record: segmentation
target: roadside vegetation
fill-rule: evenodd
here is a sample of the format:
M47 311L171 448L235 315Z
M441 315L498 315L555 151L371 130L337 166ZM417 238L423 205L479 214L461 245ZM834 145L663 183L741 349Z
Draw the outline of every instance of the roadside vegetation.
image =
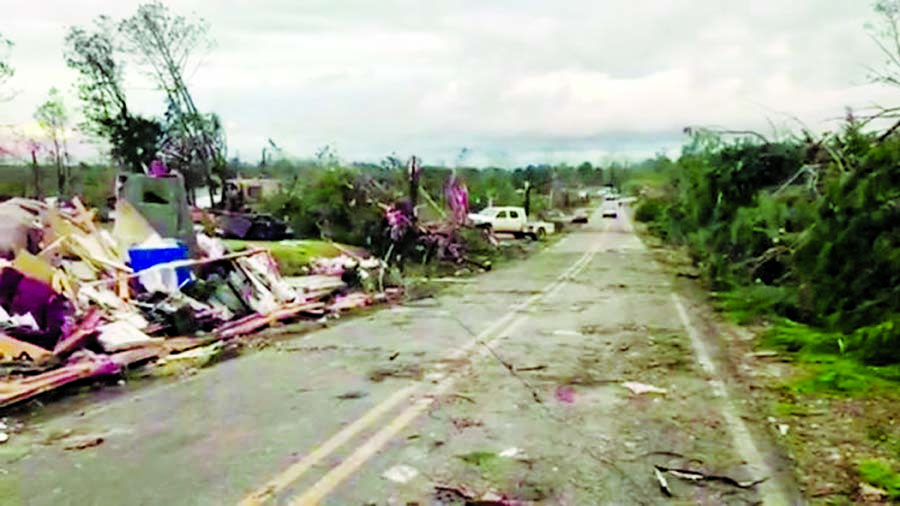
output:
M640 195L634 217L645 224L648 232L686 253L717 307L737 322L755 329L757 354L776 353L772 366L789 357L792 367L772 381L763 379L753 387L768 389L770 414L788 433L782 434L808 496L829 504L858 499L899 498L896 485L900 480L900 430L897 426L900 376L900 138L864 129L865 123L849 115L840 130L817 139L812 137L768 142L755 138L729 140L712 132L693 131L678 160L657 159L632 175L631 190ZM878 489L860 489L862 483Z
M728 142L710 133L695 133L677 162L661 163L652 170L665 175L666 185L647 188L634 216L652 232L670 243L686 247L716 300L745 324L763 318L785 330L778 342L791 351L812 349L855 359L866 365L882 366L900 363L900 257L898 228L900 187L900 138L878 139L874 133L864 133L852 119L840 133L820 141L789 141L762 143L746 140ZM793 330L796 322L818 330L813 336Z

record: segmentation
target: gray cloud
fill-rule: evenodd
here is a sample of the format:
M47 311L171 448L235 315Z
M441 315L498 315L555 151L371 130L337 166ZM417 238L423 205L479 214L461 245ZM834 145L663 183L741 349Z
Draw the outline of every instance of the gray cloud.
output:
M392 151L452 161L461 146L473 148L473 159L492 164L520 164L544 159L575 161L608 157L637 157L678 148L682 126L697 124L768 130L770 118L778 124L791 124L793 115L812 128L827 128L826 119L842 115L843 107L894 103L896 91L867 84L867 67L880 65L881 58L862 26L873 18L870 4L840 0L813 0L740 2L736 0L622 0L549 2L533 0L430 2L413 1L182 0L169 2L174 10L206 17L217 44L190 80L196 99L204 109L218 112L226 123L232 152L252 159L268 136L301 157L326 143L335 143L346 158L377 158ZM67 26L88 24L96 14L127 15L139 2L90 0L80 2L0 0L5 20L0 29L17 43L13 57L18 72L13 84L23 92L0 110L0 123L26 123L52 84L67 89L73 78L62 62L62 42ZM159 96L129 66L131 98L148 114L161 111Z

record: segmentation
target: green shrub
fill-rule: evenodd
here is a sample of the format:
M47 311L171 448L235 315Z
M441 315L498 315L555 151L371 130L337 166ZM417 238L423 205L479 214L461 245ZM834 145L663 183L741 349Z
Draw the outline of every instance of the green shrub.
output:
M843 334L825 331L784 318L774 318L770 327L765 333L762 340L763 344L769 348L808 355L817 355L821 354L832 355L840 354L845 350L846 338Z
M861 358L865 363L873 365L885 365L900 362L900 320L894 318L879 324L858 329L853 333L851 345L853 350L858 350Z
M635 211L634 218L636 221L645 223L652 222L657 222L663 219L665 215L667 202L660 198L647 198L641 200Z
M879 460L866 460L859 463L857 467L861 480L886 491L892 500L900 499L900 476L889 463Z
M785 315L790 312L795 303L796 293L792 287L784 286L773 286L762 284L753 285L735 288L728 291L713 294L719 308L730 313L739 324L746 324L764 316L772 317Z

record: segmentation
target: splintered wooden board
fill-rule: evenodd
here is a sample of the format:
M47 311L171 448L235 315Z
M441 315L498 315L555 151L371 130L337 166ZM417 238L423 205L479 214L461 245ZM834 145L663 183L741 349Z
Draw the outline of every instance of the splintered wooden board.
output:
M59 369L34 376L6 382L0 382L0 408L20 402L79 380L91 377L97 373L96 364L88 363L78 363L63 367Z

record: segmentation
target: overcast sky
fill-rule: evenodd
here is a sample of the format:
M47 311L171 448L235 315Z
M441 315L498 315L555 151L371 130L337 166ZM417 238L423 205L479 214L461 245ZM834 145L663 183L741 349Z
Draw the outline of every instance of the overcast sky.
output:
M540 161L594 162L678 150L685 125L699 125L772 132L769 122L796 127L795 116L813 129L823 129L848 106L900 103L900 91L867 84L867 66L880 66L882 59L863 26L874 19L871 3L865 0L456 0L171 0L173 11L205 17L216 42L188 83L200 108L220 115L227 127L230 154L254 161L269 136L293 156L306 157L325 144L333 144L343 158L377 160L394 151L402 157L417 153L428 163L452 163L463 146L471 148L469 163L513 166ZM0 105L0 124L26 125L51 86L62 88L74 108L73 76L62 59L63 37L70 25L88 25L97 14L122 17L133 12L139 2L128 0L0 0L0 32L16 43L10 58L18 73L8 85L20 91L14 100ZM161 114L163 102L133 65L129 67L129 97L146 113Z

